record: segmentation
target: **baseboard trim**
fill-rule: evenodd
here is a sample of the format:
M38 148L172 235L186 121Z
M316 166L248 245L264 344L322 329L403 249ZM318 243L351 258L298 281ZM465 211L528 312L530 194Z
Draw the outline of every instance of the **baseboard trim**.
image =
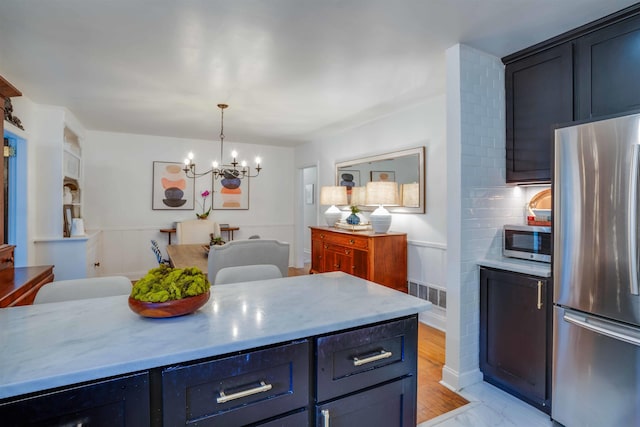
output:
M419 313L419 321L429 326L439 330L446 333L446 316L444 316L439 313L436 313L433 309L428 311Z
M452 369L446 365L443 367L441 384L452 390L457 392L466 387L481 381L483 378L482 373L479 369L475 369L461 373Z

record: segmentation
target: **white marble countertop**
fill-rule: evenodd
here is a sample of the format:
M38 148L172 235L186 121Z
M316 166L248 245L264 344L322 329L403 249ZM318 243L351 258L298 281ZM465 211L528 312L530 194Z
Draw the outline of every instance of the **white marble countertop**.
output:
M154 319L141 317L129 309L126 296L120 296L0 309L0 399L76 383L278 343L419 313L430 309L431 303L343 273L336 272L278 279L213 286L210 299L205 306L192 314L176 318Z
M494 268L542 277L551 277L551 264L542 262L523 260L514 258L502 257L497 258L488 258L478 261L477 264L481 266Z

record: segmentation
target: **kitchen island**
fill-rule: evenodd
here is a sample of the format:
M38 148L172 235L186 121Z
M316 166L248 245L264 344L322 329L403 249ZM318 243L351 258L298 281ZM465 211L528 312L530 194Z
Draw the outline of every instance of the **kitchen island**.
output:
M104 416L151 425L183 425L196 421L217 420L226 425L238 425L287 418L275 425L314 425L334 414L339 419L343 406L352 408L360 402L385 400L387 413L396 404L401 425L415 424L417 313L430 309L430 303L343 273L336 272L323 274L214 286L208 303L195 313L177 318L153 319L140 317L129 309L126 296L19 307L0 310L0 360L0 418L5 420L16 414L24 415L37 404L41 411L66 423L90 415L92 406L112 407L114 412ZM82 410L58 415L54 409L70 401L85 403ZM121 390L120 397L115 396L112 389ZM285 380L279 379L278 372L285 374ZM361 399L367 392L372 398Z

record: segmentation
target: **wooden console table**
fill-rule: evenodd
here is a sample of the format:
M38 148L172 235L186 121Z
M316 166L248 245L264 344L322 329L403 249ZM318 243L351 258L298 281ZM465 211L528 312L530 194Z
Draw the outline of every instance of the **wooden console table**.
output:
M15 306L32 304L36 294L41 287L47 283L52 282L54 278L52 265L47 265L43 266L37 266L0 269L0 308Z
M323 273L333 271L340 271L372 281L397 290L407 293L407 233L390 232L377 234L371 231L354 232L328 227L310 227L311 231L312 259L311 273Z

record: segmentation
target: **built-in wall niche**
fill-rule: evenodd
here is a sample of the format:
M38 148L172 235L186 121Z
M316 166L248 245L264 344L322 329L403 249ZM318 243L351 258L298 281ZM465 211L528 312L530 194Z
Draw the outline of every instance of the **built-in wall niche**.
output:
M64 224L64 237L69 237L70 233L70 226L72 218L82 218L82 212L81 185L82 162L80 140L76 133L67 127L64 127L64 134L63 165L63 183L62 204Z

